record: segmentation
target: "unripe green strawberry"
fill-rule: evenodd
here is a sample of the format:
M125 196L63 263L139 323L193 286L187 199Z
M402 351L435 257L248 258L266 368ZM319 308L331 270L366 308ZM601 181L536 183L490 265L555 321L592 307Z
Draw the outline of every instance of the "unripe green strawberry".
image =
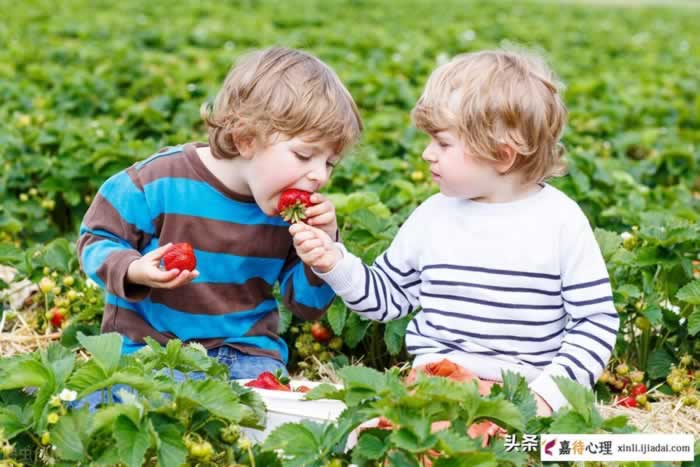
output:
M616 373L621 376L626 376L629 372L629 368L627 364L623 363L620 363L615 369Z

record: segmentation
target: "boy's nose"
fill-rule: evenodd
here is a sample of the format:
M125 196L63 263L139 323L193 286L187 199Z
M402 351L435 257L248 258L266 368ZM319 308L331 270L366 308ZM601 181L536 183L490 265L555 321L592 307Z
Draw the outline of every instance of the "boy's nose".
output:
M317 183L319 188L325 185L328 179L328 172L324 165L323 167L317 167L310 171L307 175L309 179Z
M422 154L422 159L428 162L434 162L438 159L434 156L434 154L431 150L429 145L428 147L426 147Z

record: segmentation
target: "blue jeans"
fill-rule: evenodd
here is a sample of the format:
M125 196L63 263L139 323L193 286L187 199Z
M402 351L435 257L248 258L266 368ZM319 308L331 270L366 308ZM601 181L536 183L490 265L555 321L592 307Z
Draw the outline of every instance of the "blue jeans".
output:
M255 378L264 371L274 372L278 369L282 370L283 374L288 375L287 369L283 363L271 357L246 354L228 346L224 346L208 350L208 355L214 358L228 367L230 380ZM106 388L90 394L72 403L71 407L78 408L87 405L92 412L103 402L103 394ZM206 375L200 372L193 372L186 374L176 370L173 375L176 382L181 382L186 379L199 380L205 379ZM116 403L122 402L118 392L122 390L129 392L135 392L132 388L126 385L120 384L112 387L112 400Z

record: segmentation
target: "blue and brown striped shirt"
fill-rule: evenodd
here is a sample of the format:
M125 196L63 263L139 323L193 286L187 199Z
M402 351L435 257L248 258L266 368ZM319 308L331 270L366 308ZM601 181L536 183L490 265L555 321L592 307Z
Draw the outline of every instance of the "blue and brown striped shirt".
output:
M298 259L293 246L287 223L280 218L265 215L251 196L244 196L230 190L208 170L197 154L195 143L164 150L114 175L103 184L86 214L80 229L78 250L81 266L88 276L107 291L102 332L116 331L124 336L123 353L130 353L142 347L147 335L162 343L174 337L186 342L198 342L209 348L228 345L249 354L270 356L286 363L288 355L287 346L278 334L278 305L273 294L273 287L278 281L285 306L301 319L316 319L322 315L335 297L333 291ZM193 246L200 275L191 283L175 289L154 289L126 282L128 265L134 260L168 242L188 242Z

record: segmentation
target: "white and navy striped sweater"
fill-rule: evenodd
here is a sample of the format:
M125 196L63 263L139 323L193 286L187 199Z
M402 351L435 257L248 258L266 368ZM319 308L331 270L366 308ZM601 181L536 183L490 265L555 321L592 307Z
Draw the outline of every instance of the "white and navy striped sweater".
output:
M519 371L529 382L531 389L542 397L556 410L567 403L550 376L562 374L590 388L603 371L615 344L619 321L613 302L607 269L589 222L576 203L554 187L545 184L541 190L524 199L507 203L481 203L437 194L428 199L409 216L389 248L370 268L341 246L345 257L327 274L318 273L352 309L369 319L385 321L401 318L420 307L420 311L407 327L406 343L416 366L447 358L471 370L484 379L501 380L501 370Z

